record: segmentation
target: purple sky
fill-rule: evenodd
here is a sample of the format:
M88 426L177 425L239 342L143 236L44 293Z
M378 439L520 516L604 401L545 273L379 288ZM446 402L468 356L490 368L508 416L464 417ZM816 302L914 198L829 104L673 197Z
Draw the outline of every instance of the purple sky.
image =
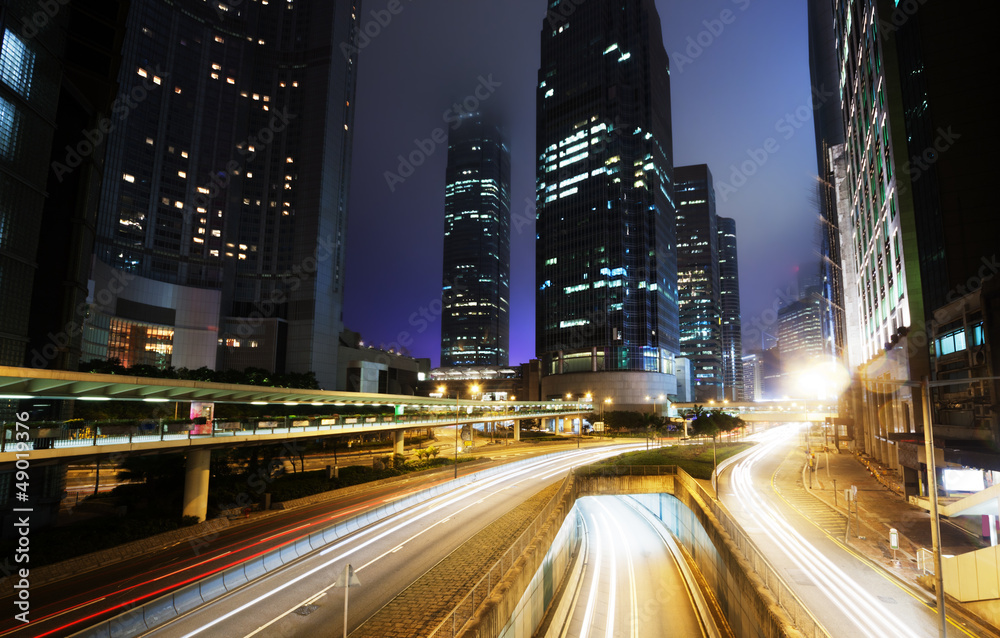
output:
M437 145L411 175L389 187L385 173L399 173L399 158L418 150L417 140L430 140L437 129L448 130L446 111L478 90L484 107L496 110L506 122L512 143L512 255L510 364L523 363L534 357L534 228L533 224L535 89L546 0L437 0L428 3L403 0L398 11L361 49L348 232L345 323L369 344L403 347L415 357L430 357L436 367L440 353L440 309L446 145ZM794 264L815 259L815 157L810 100L805 3L798 0L656 0L670 62L675 165L707 163L715 179L718 214L736 218L739 245L743 331L770 319L781 292L790 284ZM360 24L377 23L370 12L386 9L390 0L365 1ZM707 21L718 35L708 33Z

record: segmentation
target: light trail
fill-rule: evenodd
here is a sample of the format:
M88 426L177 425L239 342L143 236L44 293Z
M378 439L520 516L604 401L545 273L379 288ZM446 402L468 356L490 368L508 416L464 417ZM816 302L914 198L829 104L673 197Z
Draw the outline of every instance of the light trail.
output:
M762 443L732 469L733 487L740 502L762 528L774 535L777 547L816 585L821 588L832 604L841 610L863 635L878 638L889 635L903 637L916 636L911 629L900 621L876 599L802 536L784 517L766 502L753 486L751 471L756 463L787 441L790 429L797 430L797 426L785 426L771 431L761 438Z
M316 557L325 556L374 534L366 540L296 577L277 586L236 608L185 634L182 638L191 638L239 614L286 589L398 531L444 509L455 505L512 478L542 479L555 473L564 472L576 465L601 459L633 449L638 449L642 445L634 444L601 451L583 450L566 454L553 459L542 459L518 468L502 471L495 475L475 480L471 483L457 488L453 493L437 496L418 506L416 511L405 514L409 517L401 522L396 522L403 514L391 516L386 520L377 523L319 552ZM476 504L472 503L461 508L460 512ZM540 476L539 470L549 470ZM447 518L454 516L457 512L453 512ZM327 592L328 588L316 593ZM274 622L276 618L269 621L268 625ZM393 543L394 548L401 543Z

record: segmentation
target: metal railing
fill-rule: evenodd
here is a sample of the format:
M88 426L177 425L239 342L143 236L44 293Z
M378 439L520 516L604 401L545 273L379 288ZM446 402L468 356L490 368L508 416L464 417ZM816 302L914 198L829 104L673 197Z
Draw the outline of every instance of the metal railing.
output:
M479 607L489 596L494 588L524 552L542 526L548 522L550 516L557 507L564 506L568 512L573 501L572 474L563 481L558 490L528 527L496 562L488 570L446 617L442 623L430 633L428 637L449 635L454 638L474 615Z
M806 636L814 638L829 638L830 635L788 585L778 571L772 566L763 553L717 500L699 483L688 475L678 475L677 480L689 491L698 496L708 510L713 514L750 566L751 570L760 577L767 589L771 591L777 603L788 615L792 623Z
M335 416L299 418L290 417L255 419L246 422L217 419L212 424L140 422L134 425L103 424L99 423L77 427L70 426L38 428L15 432L14 426L6 425L0 437L0 453L158 442L224 438L264 435L288 435L306 432L329 433L353 433L365 430L377 431L396 426L428 427L481 422L533 418L548 418L578 414L578 412L556 412L544 410L506 414L489 411L479 414L466 414L457 419L454 413L437 415Z

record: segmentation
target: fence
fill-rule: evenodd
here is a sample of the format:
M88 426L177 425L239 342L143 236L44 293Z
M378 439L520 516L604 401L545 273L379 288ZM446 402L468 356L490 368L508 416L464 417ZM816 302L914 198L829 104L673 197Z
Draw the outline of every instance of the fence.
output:
M490 595L494 586L499 583L532 541L543 525L547 524L550 516L557 507L564 506L569 509L574 499L572 476L568 476L563 482L557 492L530 524L499 559L491 566L486 575L479 580L438 627L428 635L428 638L435 636L450 636L454 638L475 614L478 608Z

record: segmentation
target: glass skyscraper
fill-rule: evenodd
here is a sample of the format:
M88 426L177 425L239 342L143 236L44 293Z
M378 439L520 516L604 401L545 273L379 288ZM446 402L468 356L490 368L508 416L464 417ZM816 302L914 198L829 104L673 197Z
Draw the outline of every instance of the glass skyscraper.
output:
M676 220L679 304L680 308L680 353L691 362L692 380L696 401L723 400L723 379L722 324L718 221L716 216L714 187L711 173L705 164L679 167L675 168L677 207Z
M293 3L205 3L198 0L134 0L130 7L119 83L132 100L122 106L108 139L108 157L97 226L94 305L84 343L85 357L118 356L125 363L222 368L260 367L276 371L315 372L323 388L332 389L336 383L338 338L342 328L344 256L357 49L349 46L356 24L356 3L350 0L297 0ZM117 291L116 278L128 282Z
M724 398L734 401L744 401L744 394L742 354L742 331L736 224L735 219L717 216L718 230L722 353Z
M508 366L509 340L510 257L510 152L503 131L480 114L460 118L450 132L446 174L444 255L443 262L441 366L471 365L484 366Z
M651 398L675 393L674 361L679 345L669 62L662 41L660 18L652 0L592 0L563 9L560 0L549 3L549 15L542 24L540 66L537 89L536 350L542 362L543 394L550 397L591 393L596 401L611 398L617 407L647 405Z

